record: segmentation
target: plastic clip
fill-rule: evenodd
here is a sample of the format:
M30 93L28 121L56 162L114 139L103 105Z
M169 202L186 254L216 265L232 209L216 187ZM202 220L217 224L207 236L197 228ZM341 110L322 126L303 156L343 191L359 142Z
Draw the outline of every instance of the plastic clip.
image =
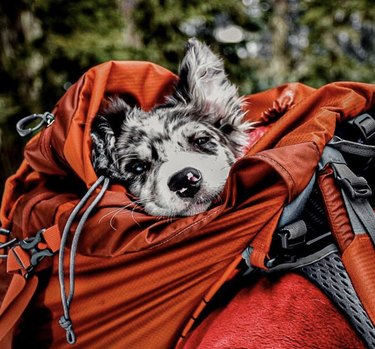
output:
M46 248L40 248L39 243L43 243L42 234L46 229L41 229L43 230L38 231L36 235L32 237L25 239L19 242L20 247L25 250L30 251L31 256L30 257L30 266L27 267L25 277L26 279L30 277L33 273L34 268L46 257L53 256L53 252Z
M16 238L11 239L11 240L0 243L0 250L5 250L5 249L13 247L16 244L17 240ZM2 235L6 236L6 239L10 239L9 238L11 232L9 230L2 228L0 228L0 235ZM4 259L8 257L8 255L6 254L0 254L0 259Z
M282 228L278 233L281 241L281 247L286 250L290 250L295 248L306 242L306 237L307 229L306 224L303 220L299 220Z
M372 192L371 188L365 179L366 178L360 177L356 177L356 181L351 181L350 178L337 178L338 181L340 185L350 197L350 198L354 200L360 198L368 198L372 196Z
M367 113L364 113L357 117L352 120L352 124L356 126L360 132L363 138L365 143L368 144L372 143L375 139L375 121L372 116Z

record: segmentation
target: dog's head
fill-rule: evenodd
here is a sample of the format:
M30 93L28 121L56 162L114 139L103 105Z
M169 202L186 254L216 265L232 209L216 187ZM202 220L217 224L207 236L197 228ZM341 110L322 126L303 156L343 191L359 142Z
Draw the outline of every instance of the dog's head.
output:
M122 99L115 97L111 98L96 120L92 134L94 146L94 166L97 171L104 171L111 176L124 182L129 192L138 198L147 213L159 216L184 216L193 215L207 210L214 200L218 198L223 189L232 164L241 156L247 141L247 131L250 126L244 119L242 100L238 97L236 87L229 82L225 74L222 61L204 44L193 39L189 40L187 52L180 66L178 83L174 95L167 97L165 104L157 106L153 110L146 112L136 107L132 108ZM120 128L113 123L120 119L121 123Z

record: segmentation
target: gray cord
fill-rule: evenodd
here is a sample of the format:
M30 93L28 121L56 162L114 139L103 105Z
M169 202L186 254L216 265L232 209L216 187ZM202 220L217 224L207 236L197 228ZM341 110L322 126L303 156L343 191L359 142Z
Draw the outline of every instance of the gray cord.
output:
M101 199L105 193L109 185L109 179L105 178L102 189L87 209L82 216L80 221L76 229L73 239L71 248L70 259L70 289L69 293L68 304L70 304L72 300L74 293L74 278L75 262L79 239L83 229L83 227L87 220L91 212L95 207Z
M64 314L59 321L61 327L66 330L66 339L69 344L73 344L76 342L76 338L70 317L70 304L72 300L74 291L74 266L70 265L70 290L69 295L67 298L65 285L64 256L66 244L70 229L76 216L89 199L98 186L104 181L105 182L102 189L83 215L76 229L76 234L80 235L84 224L92 210L103 196L109 185L109 179L102 176L97 179L97 180L89 189L87 192L76 206L70 215L65 225L61 238L59 253L59 257L58 272L61 298ZM74 255L73 262L75 265L75 257L78 241L74 236L72 247L72 251L74 250ZM72 252L71 256L72 259Z

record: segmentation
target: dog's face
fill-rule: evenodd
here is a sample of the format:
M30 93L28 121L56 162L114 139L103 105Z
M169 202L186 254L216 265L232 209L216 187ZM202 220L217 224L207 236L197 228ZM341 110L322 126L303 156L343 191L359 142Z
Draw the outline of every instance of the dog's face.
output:
M108 105L98 117L93 127L94 165L97 171L123 181L130 193L136 196L148 214L159 216L188 216L200 213L208 209L212 202L220 196L232 165L236 159L241 156L247 139L246 132L249 128L249 124L243 121L243 114L241 102L237 95L236 88L227 80L221 60L206 46L195 40L190 40L187 53L180 67L180 80L173 95L167 98L166 103L146 112L138 108L132 108L123 100L117 97L110 99ZM121 127L116 127L112 122L121 119Z

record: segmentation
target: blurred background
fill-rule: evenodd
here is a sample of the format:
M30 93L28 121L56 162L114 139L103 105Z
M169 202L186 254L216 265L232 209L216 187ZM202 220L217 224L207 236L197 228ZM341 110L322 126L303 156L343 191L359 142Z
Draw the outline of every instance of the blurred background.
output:
M193 36L206 42L217 52L223 56L230 79L239 86L241 94L249 94L287 82L299 81L316 88L331 81L348 80L375 83L375 8L373 0L344 0L340 1L310 0L106 0L9 0L0 3L0 195L6 177L13 173L21 161L23 142L15 133L15 124L21 117L50 110L67 89L90 67L107 60L146 60L155 62L175 72L179 61L183 56L186 40Z

